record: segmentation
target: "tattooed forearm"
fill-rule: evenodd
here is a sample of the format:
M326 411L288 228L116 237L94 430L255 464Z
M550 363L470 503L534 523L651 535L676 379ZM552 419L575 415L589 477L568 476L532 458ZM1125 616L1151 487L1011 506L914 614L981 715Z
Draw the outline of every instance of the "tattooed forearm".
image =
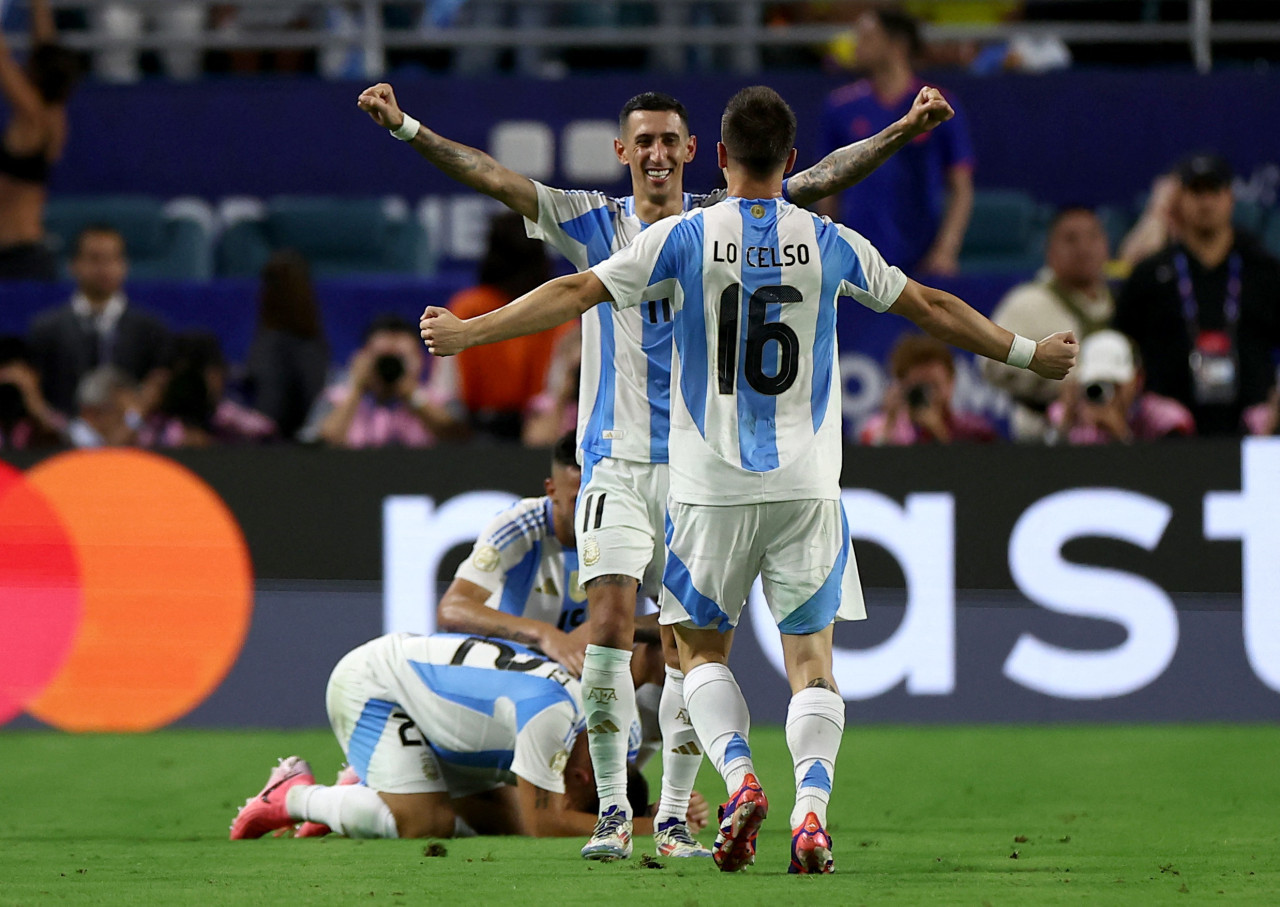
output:
M906 144L909 139L908 133L896 124L878 134L833 151L812 167L790 178L787 185L788 195L795 204L803 206L851 187L866 177L881 165L894 153Z
M479 184L484 176L494 171L498 165L490 156L478 150L444 138L424 128L420 128L412 143L416 151L450 177L478 189L483 187Z

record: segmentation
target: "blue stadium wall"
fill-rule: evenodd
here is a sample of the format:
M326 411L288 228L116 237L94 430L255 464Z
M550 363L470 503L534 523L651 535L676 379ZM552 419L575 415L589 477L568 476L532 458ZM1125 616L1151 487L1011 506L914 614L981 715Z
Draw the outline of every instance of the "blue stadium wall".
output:
M400 194L408 196L457 191L453 184L376 130L354 102L364 84L281 78L84 87L71 102L72 137L52 187L66 193L132 192L217 198L231 194L266 196L289 193ZM1226 70L1206 76L1173 69L1133 71L1080 70L1033 76L976 77L949 71L937 74L937 84L963 105L972 123L979 186L1021 188L1050 203L1128 203L1148 188L1152 177L1189 150L1213 145L1245 173L1280 159L1279 129L1264 113L1280 109L1280 73ZM689 189L710 189L716 182L714 146L723 102L739 87L763 80L779 90L797 111L799 164L806 167L822 155L818 143L819 114L825 95L843 81L817 74L791 73L748 78L727 75L669 76L654 74L586 76L551 82L508 78L463 81L409 74L392 79L404 108L453 139L485 148L493 125L502 120L542 121L557 135L568 121L613 118L625 99L642 90L667 90L683 100L704 146L690 168ZM565 185L571 183L559 169L552 178ZM619 169L618 191L626 188L625 174Z
M842 483L871 617L836 628L836 671L853 722L1250 721L1280 718L1280 439L1189 442L1141 447L1026 449L1013 447L847 449ZM175 458L221 497L243 531L255 575L252 618L243 646L220 684L175 723L179 726L323 726L323 691L329 670L346 650L387 630L430 630L434 603L481 525L507 501L539 489L546 469L544 452L476 446L422 451L229 450L183 453ZM736 638L733 662L758 721L782 722L788 699L773 628L756 600ZM179 628L200 604L174 596L172 617ZM35 718L19 715L8 727L36 727ZM29 457L9 460L23 470L38 464Z

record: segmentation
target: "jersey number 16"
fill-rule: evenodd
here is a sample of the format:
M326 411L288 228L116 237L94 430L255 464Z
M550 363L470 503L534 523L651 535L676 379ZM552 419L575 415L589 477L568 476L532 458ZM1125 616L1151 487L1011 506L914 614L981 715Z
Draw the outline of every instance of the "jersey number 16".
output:
M743 352L743 371L747 384L758 393L773 396L781 394L791 387L798 375L800 348L799 340L794 330L780 321L767 321L768 305L803 302L799 289L781 284L758 287L752 294L747 305L746 343ZM741 285L731 283L722 293L720 299L717 357L719 394L733 394L737 373ZM764 361L766 346L771 340L778 343L777 371L772 375L765 372Z

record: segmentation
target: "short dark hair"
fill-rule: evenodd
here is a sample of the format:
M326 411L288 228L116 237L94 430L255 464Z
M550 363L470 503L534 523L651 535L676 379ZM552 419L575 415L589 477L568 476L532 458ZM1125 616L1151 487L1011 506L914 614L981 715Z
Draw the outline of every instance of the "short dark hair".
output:
M94 222L83 227L77 234L73 246L73 257L79 256L85 238L92 235L111 235L117 237L121 242L122 246L126 246L123 234L114 226L105 222Z
M552 451L552 467L571 468L579 468L577 454L576 431L571 429L557 440Z
M420 336L420 330L400 314L393 313L384 313L374 317L366 328L361 341L367 343L374 334L382 332L403 333L410 335L416 338Z
M942 364L953 378L955 374L955 362L950 347L942 341L928 335L911 333L903 335L893 347L890 357L890 372L895 379L902 380L909 371L919 365L937 362Z
M27 71L39 94L46 103L53 104L63 103L68 99L82 71L81 60L76 52L56 44L44 43L35 46L28 60Z
M722 116L721 139L730 158L743 164L753 176L766 176L785 164L794 146L796 131L796 118L793 111L777 92L766 86L752 86L741 90L730 99Z
M678 115L684 126L686 132L690 132L688 112L684 105L672 96L661 92L644 92L629 99L623 106L619 115L619 134L625 132L626 124L631 113L639 110L652 111L673 111Z
M891 40L905 42L912 57L918 56L922 52L923 45L917 21L911 16L901 11L892 9L879 8L874 11L882 29Z
M1098 217L1097 211L1092 207L1082 204L1069 204L1061 207L1056 210L1051 217L1047 226L1047 233L1052 233L1061 222L1068 217L1075 214L1087 214L1096 218Z
M29 345L23 337L16 335L2 335L0 339L0 366L8 365L15 362L23 363L28 365L32 365L32 357Z

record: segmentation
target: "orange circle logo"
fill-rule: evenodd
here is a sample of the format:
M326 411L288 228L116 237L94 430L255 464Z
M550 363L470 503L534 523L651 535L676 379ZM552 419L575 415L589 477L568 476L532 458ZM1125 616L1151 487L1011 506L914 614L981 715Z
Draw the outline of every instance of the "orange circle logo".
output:
M252 614L252 567L241 529L222 499L197 476L173 461L136 449L105 449L57 454L23 474L0 463L0 725L24 710L48 724L71 731L142 731L164 726L195 708L219 685L240 653Z

